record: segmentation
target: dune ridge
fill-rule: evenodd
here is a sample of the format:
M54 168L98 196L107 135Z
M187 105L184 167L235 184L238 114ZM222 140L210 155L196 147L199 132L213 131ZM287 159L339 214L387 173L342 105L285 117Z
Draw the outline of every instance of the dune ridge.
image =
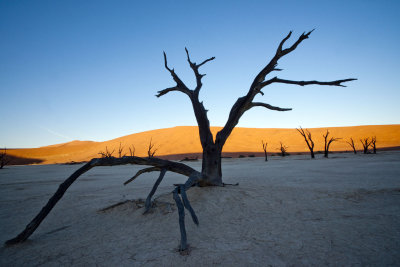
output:
M8 149L8 154L16 158L11 164L23 164L17 159L39 159L41 164L49 164L86 161L96 157L100 157L99 152L104 151L107 147L109 151L115 150L113 155L117 156L120 142L124 148L123 154L129 155L129 146L135 145L135 156L147 156L148 145L151 138L157 149L156 156L160 156L173 159L183 158L185 155L200 156L202 151L197 126L179 126L170 128L160 129L133 134L102 142L76 140L71 142L28 149ZM303 137L295 129L275 128L248 128L236 127L224 147L223 155L232 156L242 153L261 155L262 151L261 140L268 142L268 153L277 153L281 142L288 147L288 153L296 153L309 152ZM315 151L323 151L324 143L323 135L329 128L330 136L343 138L331 145L331 151L351 151L350 147L346 142L352 136L358 150L363 149L359 139L369 137L376 136L378 149L400 147L400 124L394 125L378 125L338 127L309 128L315 143ZM214 137L221 127L210 127Z

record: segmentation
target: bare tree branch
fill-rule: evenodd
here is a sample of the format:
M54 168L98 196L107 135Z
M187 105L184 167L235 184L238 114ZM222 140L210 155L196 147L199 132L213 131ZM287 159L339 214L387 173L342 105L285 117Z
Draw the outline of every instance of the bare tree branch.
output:
M316 81L315 80L311 81L295 81L282 79L275 77L263 83L262 82L262 87L263 87L272 83L281 83L298 85L302 86L309 85L325 85L334 86L347 87L341 84L342 83L356 80L358 79L352 78L339 80L326 82Z
M194 91L194 92L197 96L202 86L202 84L201 79L206 75L204 74L200 74L198 68L199 70L199 67L210 61L214 60L216 58L214 57L208 58L198 65L194 62L191 61L188 49L185 46L185 50L187 55L187 60L195 75L196 79L196 83L197 83L196 87Z
M168 93L172 91L179 91L188 95L190 99L192 95L192 90L189 89L178 76L175 72L174 69L170 69L168 66L166 53L164 52L163 51L164 57L164 63L165 67L170 73L173 79L176 83L176 86L164 89L165 90L160 90L156 96L159 97Z
M124 185L126 185L131 182L135 180L136 178L142 174L155 171L161 171L161 168L159 167L150 167L148 168L142 169L137 172L133 177L124 182Z
M356 79L346 79L329 82L309 81L293 81L281 79L276 77L269 80L265 81L266 76L273 71L278 71L282 69L277 68L279 59L284 56L295 50L302 41L308 38L313 31L314 30L301 34L295 43L288 48L284 49L283 46L287 40L291 37L292 32L290 32L279 44L275 55L265 67L257 74L250 87L248 92L245 96L238 98L234 105L232 107L227 122L221 131L217 133L216 142L221 149L234 128L238 123L241 117L252 105L254 97L259 93L263 95L262 88L275 82L288 83L292 84L305 85L311 84L343 86L341 83L355 80ZM272 110L284 111L280 107ZM267 107L267 104L262 106ZM286 111L291 109L285 109Z
M159 178L158 178L153 186L153 187L148 196L146 199L145 204L145 211L142 213L145 214L150 210L151 206L151 199L154 194L156 191L159 185L164 177L167 170L164 168L163 168L160 173Z
M291 108L282 108L270 105L265 103L257 102L253 102L249 104L249 108L247 110L252 108L255 107L264 107L271 110L280 111L289 111L293 109Z

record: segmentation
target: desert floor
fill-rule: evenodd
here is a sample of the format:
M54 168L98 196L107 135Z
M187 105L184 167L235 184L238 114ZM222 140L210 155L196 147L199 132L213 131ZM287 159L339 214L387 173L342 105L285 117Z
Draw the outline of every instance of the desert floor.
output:
M200 221L198 228L186 215L188 241L192 249L189 256L181 256L177 251L180 237L177 212L171 194L173 183L183 183L187 178L169 172L156 193L156 206L150 214L142 215L142 209L132 201L104 211L100 210L122 201L137 199L146 197L158 175L154 173L141 176L127 187L121 184L141 168L137 166L98 167L85 174L74 183L54 209L25 244L0 248L0 266L68 265L81 266L207 266L212 265L235 266L319 266L323 265L342 266L362 265L369 266L400 265L400 152L393 151L366 155L345 153L333 154L328 160L317 154L317 159L311 161L307 155L296 155L285 158L273 157L267 162L260 158L223 159L223 173L226 184L239 182L239 186L232 186L209 188L193 188L187 192ZM0 172L0 241L4 242L18 234L37 213L55 191L60 183L81 165L40 165L34 166L8 166ZM195 168L200 169L201 161L188 163Z

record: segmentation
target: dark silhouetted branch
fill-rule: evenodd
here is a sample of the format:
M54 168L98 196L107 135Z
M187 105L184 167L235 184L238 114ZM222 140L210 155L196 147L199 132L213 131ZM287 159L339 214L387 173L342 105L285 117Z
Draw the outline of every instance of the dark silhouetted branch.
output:
M142 213L145 214L150 210L151 206L151 199L154 194L156 191L159 185L164 177L167 170L165 168L161 170L159 177L156 181L154 185L147 198L146 197L145 206L145 211Z
M161 168L157 167L150 167L148 168L142 169L137 172L134 176L125 182L124 181L124 185L126 185L131 182L135 180L136 178L142 174L150 172L159 171L161 171Z
M178 209L179 219L179 224L180 228L181 238L180 244L179 251L182 252L186 251L188 249L187 244L187 238L185 226L185 217L184 206L180 197L178 193L179 187L176 187L174 191L173 192L173 198L175 201L176 205Z
M232 107L227 122L221 131L217 133L216 139L216 143L221 149L234 128L238 123L242 115L254 105L253 100L255 96L259 93L263 95L261 89L273 83L285 83L301 85L315 84L320 85L327 85L344 86L340 83L356 80L352 78L328 82L310 81L293 81L281 79L276 77L265 81L266 76L272 72L282 70L277 67L279 59L284 56L295 50L302 41L308 38L313 31L314 30L301 34L295 43L289 47L285 49L283 47L285 43L291 36L292 32L291 32L280 42L275 55L270 61L257 75L254 79L250 87L248 92L245 96L238 98L234 105ZM272 110L283 111L287 111L292 109L285 108L285 109L272 106L268 104L257 103L256 106L262 106Z
M255 107L264 107L271 110L280 111L289 111L293 109L289 108L282 108L274 106L264 103L257 102L253 102L249 104L249 108L248 109Z
M341 84L342 83L356 80L358 80L354 78L339 80L326 82L316 81L315 80L311 81L295 81L282 79L275 77L265 82L265 85L268 85L272 83L278 83L291 84L303 86L308 85L323 85L334 86L347 87Z
M197 217L187 197L186 192L185 185L180 185L180 193L183 201L184 207L188 210L191 215L193 222L197 225L199 225L199 222Z

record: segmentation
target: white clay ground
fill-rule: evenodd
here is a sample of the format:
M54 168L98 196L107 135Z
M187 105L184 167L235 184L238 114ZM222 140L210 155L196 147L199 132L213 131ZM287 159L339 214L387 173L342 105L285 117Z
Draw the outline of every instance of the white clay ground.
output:
M376 155L331 154L329 160L318 155L316 160L310 160L307 155L296 155L285 158L274 156L267 162L262 158L223 159L224 183L239 183L239 186L204 188L192 188L187 194L201 224L196 227L187 212L186 221L188 241L192 249L189 256L181 256L176 250L180 241L177 211L171 193L174 183L183 183L187 178L173 173L167 173L156 194L158 206L149 215L142 215L143 210L131 201L103 212L98 211L122 201L146 197L158 176L156 172L144 175L125 187L123 183L143 166L96 167L77 180L35 232L25 244L0 248L0 266L180 266L311 266L351 266L355 265L370 266L400 265L400 152L381 152ZM0 172L0 239L2 243L18 234L39 211L57 189L59 184L82 165L40 165L34 166L8 166ZM187 163L200 171L200 161Z

